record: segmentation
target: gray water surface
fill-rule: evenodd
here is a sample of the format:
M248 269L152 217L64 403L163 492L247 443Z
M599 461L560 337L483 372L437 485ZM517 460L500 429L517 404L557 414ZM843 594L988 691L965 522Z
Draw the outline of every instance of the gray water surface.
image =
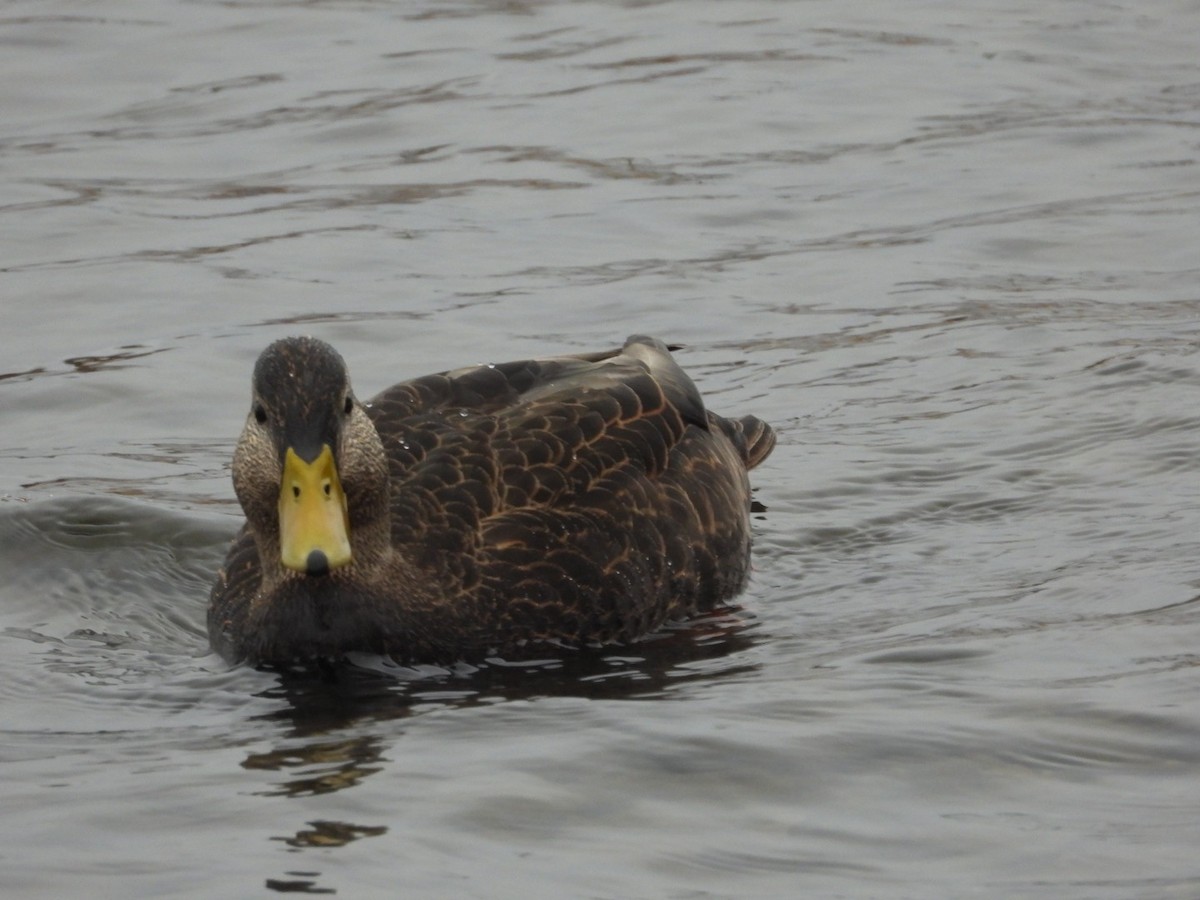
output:
M0 8L0 889L6 898L277 896L523 898L1200 897L1200 223L1200 6L1193 2L936 3L727 2L267 2L38 0ZM781 443L756 473L755 581L736 605L638 644L514 665L402 668L369 658L334 683L228 667L209 652L203 625L208 586L240 519L227 472L258 351L282 334L315 333L342 350L362 397L406 377L471 363L608 347L635 331L672 341L714 410L772 421Z

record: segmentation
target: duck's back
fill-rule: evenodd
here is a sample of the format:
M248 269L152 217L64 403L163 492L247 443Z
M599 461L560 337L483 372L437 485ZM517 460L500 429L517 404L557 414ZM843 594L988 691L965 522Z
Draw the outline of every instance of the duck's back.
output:
M746 472L768 455L775 441L770 427L752 416L731 421L707 412L696 388L660 341L634 336L619 352L476 367L418 379L386 390L367 404L391 466L392 542L439 584L448 604L469 609L497 646L522 640L601 641L633 638L671 618L686 615L732 596L744 585L749 563L749 487Z

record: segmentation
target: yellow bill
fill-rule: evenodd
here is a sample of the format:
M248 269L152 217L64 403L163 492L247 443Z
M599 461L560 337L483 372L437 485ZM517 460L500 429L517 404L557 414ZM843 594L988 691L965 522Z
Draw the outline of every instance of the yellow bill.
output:
M305 462L289 447L285 455L279 505L280 536L282 563L286 568L311 574L321 574L348 564L351 560L347 504L331 449L326 444L319 455L310 463Z

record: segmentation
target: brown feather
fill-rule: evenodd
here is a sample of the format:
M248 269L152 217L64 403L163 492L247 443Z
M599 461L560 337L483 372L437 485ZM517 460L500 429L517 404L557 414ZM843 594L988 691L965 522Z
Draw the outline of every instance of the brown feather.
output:
M358 651L387 653L403 660L442 661L491 653L512 654L543 640L571 644L632 640L674 618L691 615L739 592L747 576L750 550L748 470L766 458L775 443L771 426L751 416L730 420L706 411L697 389L660 341L634 336L621 351L475 367L415 379L385 390L354 414L337 419L349 379L335 351L312 339L287 339L268 347L256 368L255 403L335 423L338 462L349 505L354 562L323 577L283 571L270 555L278 552L278 524L270 499L278 494L277 442L291 423L247 424L235 458L235 483L249 522L236 538L212 593L208 625L213 645L228 659L281 663ZM269 381L270 372L298 370L305 375ZM325 396L308 395L319 384Z

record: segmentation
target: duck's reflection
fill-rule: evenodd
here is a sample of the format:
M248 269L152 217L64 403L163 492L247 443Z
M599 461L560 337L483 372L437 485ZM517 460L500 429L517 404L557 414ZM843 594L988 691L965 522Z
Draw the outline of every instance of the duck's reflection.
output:
M465 708L481 704L556 696L595 699L666 700L686 695L682 688L692 682L737 677L760 667L744 654L762 638L738 607L724 607L707 616L663 630L635 644L591 649L544 649L528 659L490 659L475 665L407 667L378 657L362 657L333 666L279 672L279 683L261 695L286 701L264 718L288 723L287 739L326 736L365 721L389 721L429 710L431 706ZM302 751L291 745L280 757L287 759Z
M742 676L760 668L747 653L760 639L736 607L728 607L633 645L590 650L561 650L558 655L517 661L493 659L477 665L448 668L399 666L378 658L365 658L333 667L279 673L279 683L262 695L286 701L265 718L287 724L277 748L249 754L242 763L243 768L282 776L258 793L263 796L294 798L321 796L355 787L387 768L386 748L396 740L397 730L382 724L439 708L466 708L506 701L556 696L595 699L662 700L687 694L680 689L689 683ZM271 837L294 852L341 847L358 839L386 834L387 826L330 820L307 821L292 835ZM318 885L319 872L287 872L287 878L267 878L266 887L282 893L329 893L332 889Z
M250 754L242 764L245 769L295 772L301 776L287 780L272 788L258 793L267 796L312 796L330 793L354 786L367 777L381 770L381 741L375 737L364 737L349 740L319 741L267 752Z
M339 847L364 837L375 837L387 833L387 826L360 826L338 821L317 820L307 823L310 827L297 832L295 836L288 838L277 838L292 847L300 849L310 847L324 848Z

